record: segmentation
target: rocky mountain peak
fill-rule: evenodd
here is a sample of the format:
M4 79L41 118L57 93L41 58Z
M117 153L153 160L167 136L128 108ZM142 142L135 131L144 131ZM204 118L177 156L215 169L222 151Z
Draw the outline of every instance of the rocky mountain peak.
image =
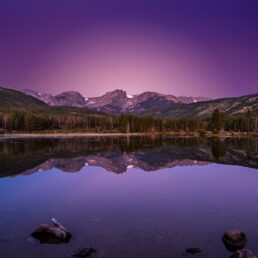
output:
M181 102L176 96L172 95L167 95L155 92L144 92L136 96L138 102L143 102L148 100L152 98L152 99L161 100L177 103L179 103Z
M70 106L79 107L83 107L86 105L86 101L84 97L78 92L74 91L66 91L68 92L64 92L55 96L55 99L58 104L58 106Z
M94 108L98 110L114 113L120 112L125 110L127 106L128 99L126 91L121 90L117 89L118 90L111 91L99 97L95 97L91 98L88 99L86 105L89 108Z
M127 96L127 95L126 91L119 89L115 89L117 90L110 91L103 95L102 97L107 96L111 97L122 96Z
M55 96L56 97L60 96L64 96L72 98L77 97L82 97L83 98L81 94L79 92L75 91L65 91L67 92L63 92Z

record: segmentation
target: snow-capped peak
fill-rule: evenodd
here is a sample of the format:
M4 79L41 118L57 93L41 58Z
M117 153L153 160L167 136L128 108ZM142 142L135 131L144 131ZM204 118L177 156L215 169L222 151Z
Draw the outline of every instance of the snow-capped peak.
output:
M133 96L131 95L127 95L127 98L133 98Z

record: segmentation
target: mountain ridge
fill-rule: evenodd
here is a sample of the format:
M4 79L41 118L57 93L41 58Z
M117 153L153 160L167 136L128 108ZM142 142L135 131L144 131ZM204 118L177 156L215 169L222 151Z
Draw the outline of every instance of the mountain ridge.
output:
M102 95L101 96L85 98L79 92L75 91L69 91L63 92L57 95L52 95L48 93L43 93L39 92L29 89L24 89L20 91L39 99L46 103L50 105L55 105L59 106L64 105L74 105L82 107L85 106L95 106L91 104L98 100L103 99L107 100L112 98L121 97L126 101L128 101L127 106L129 106L132 102L139 101L141 102L149 98L153 97L157 97L165 99L168 101L172 101L176 103L183 103L187 104L197 102L211 100L210 98L199 96L195 97L187 96L176 96L169 94L163 94L158 92L150 91L146 91L139 94L130 95L125 91L120 89L112 90L114 91L109 91ZM67 103L57 100L64 96L68 99L73 100L73 103ZM77 95L76 98L72 98L71 94L72 95ZM80 103L77 102L80 101Z
M90 110L86 108L81 108L74 106L52 106L41 100L31 95L26 94L21 91L15 89L5 88L0 86L0 111L8 111L18 109L24 111L35 113L50 114L63 114L61 113L68 114L74 113L87 114L101 114L93 110Z
M116 90L108 92L101 96L97 97L84 98L79 92L71 91L61 93L55 96L45 93L40 93L30 90L22 90L23 93L37 98L51 106L67 106L83 108L100 112L116 115L127 113L141 116L146 115L157 117L171 118L190 117L206 118L217 108L228 114L233 115L245 112L251 109L258 108L258 94L253 94L237 97L229 97L225 98L211 99L204 97L177 96L148 91L134 95L128 95L125 90L116 89Z

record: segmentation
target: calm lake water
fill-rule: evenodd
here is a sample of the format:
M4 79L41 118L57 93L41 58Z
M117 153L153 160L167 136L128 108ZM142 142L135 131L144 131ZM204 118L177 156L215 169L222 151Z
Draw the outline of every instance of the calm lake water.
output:
M75 248L83 246L93 246L98 251L90 257L113 258L153 258L202 257L227 258L231 255L224 247L221 238L225 230L237 227L247 233L248 240L247 247L258 256L258 139L241 138L219 139L142 137L86 137L84 138L56 138L10 139L0 138L0 257L38 258L45 257L70 257L69 253ZM49 222L53 216L71 230L73 236L68 244L41 244L29 236L40 224ZM193 256L184 252L187 247L199 247L205 250L203 254Z

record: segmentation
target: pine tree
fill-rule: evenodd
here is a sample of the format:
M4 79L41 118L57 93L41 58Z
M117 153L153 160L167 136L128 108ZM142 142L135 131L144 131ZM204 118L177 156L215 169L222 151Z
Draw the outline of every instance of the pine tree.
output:
M213 112L211 119L210 127L212 131L217 133L218 132L222 129L224 129L224 113L220 112L220 110L219 109L215 109Z

